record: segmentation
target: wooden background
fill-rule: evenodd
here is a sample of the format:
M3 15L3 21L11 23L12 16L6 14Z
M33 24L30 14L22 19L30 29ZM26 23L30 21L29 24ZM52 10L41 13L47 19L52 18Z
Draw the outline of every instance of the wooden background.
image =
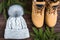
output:
M3 15L1 13L0 15L0 40L9 40L9 39L4 39L4 32L6 25L6 21ZM33 22L32 24L31 18L31 14L24 14L24 17L26 21L30 32L32 32ZM58 19L57 23L55 27L55 32L60 32L60 5L59 3L58 10ZM30 1L26 4L30 6L25 7L27 8L28 11L29 9L31 12L32 7L31 9L31 3L33 3L29 0L27 1ZM33 40L31 36L30 38L26 39L23 40ZM11 38L10 40L13 40ZM14 38L14 40L15 40L15 39ZM22 39L21 38L21 40L22 40Z

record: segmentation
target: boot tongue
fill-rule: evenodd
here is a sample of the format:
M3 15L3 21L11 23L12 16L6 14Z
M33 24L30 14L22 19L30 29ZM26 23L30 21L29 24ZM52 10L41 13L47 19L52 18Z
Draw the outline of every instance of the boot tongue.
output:
M41 8L45 5L40 4L35 5L40 8Z
M52 7L54 8L55 9L59 6L57 5Z
M52 0L50 1L57 2L57 0L56 0Z
M43 2L45 0L36 0L39 2Z

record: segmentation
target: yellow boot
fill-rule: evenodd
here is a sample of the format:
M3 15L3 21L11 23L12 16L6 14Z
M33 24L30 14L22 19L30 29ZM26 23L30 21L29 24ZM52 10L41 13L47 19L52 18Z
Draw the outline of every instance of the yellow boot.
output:
M46 11L45 19L46 23L49 27L54 27L56 25L57 19L57 6L59 3L59 1L55 2L51 2L50 5L47 6L49 6Z
M45 1L38 2L35 0L34 0L32 6L32 21L34 25L38 28L42 27L44 22L44 15L45 5Z

